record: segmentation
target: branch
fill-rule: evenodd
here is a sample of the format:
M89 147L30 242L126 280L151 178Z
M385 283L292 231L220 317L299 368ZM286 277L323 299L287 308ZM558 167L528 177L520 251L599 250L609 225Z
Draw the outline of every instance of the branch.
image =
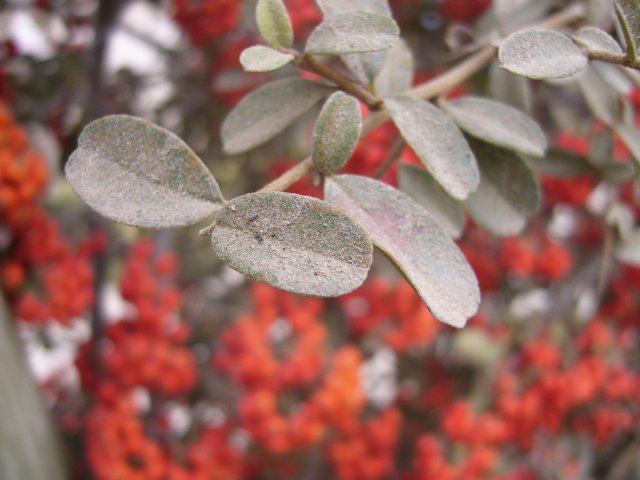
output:
M621 54L609 52L597 51L592 51L588 50L584 52L590 60L600 61L625 67L631 68L636 70L640 70L640 60L633 60L629 58L626 54L622 53Z

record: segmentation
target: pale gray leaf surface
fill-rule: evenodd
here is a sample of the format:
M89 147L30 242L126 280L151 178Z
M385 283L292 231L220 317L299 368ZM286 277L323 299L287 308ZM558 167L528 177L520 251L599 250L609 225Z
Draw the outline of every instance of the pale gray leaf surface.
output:
M388 255L413 286L436 318L458 328L463 327L468 319L477 312L480 300L480 293L475 275L464 256L440 224L423 208L402 192L382 182L356 175L341 175L328 178L325 184L325 195L328 201L344 209L368 231L375 245Z
M530 83L528 79L522 76L516 75L501 68L497 62L492 62L489 72L489 90L492 97L496 100L510 105L524 112L529 112L531 109L531 94Z
M389 16L365 11L356 11L328 17L312 32L307 42L305 51L310 54L321 54L338 55L367 52L382 50L392 47L397 40L399 33L398 25Z
M489 143L535 157L543 157L547 147L547 141L544 133L536 121L526 114L506 104L494 101L486 98L473 96L468 96L449 101L441 101L441 108L450 115L460 128L473 136Z
M540 193L533 173L516 153L481 142L474 141L472 145L480 167L481 177L479 188L464 202L467 211L475 221L496 235L505 236L516 235L524 229L528 220L536 211L540 202Z
M235 198L221 211L212 234L212 244L215 252L222 261L245 276L293 293L321 297L335 297L349 292L360 286L366 278L372 261L373 246L367 232L341 210L328 203L315 198L280 192L248 194Z
M355 11L369 11L390 16L392 13L387 0L315 0L324 16L332 16Z
M246 72L264 72L276 70L290 63L294 58L293 54L284 53L265 46L254 46L246 49L241 53L240 62Z
M289 78L275 81L260 87L244 98L228 115L222 125L221 134L224 150L229 154L235 154L245 152L268 141L281 132L309 109L323 97L331 91L331 87L307 79Z
M536 172L557 177L573 177L595 172L594 169L586 158L573 152L555 148L551 148L543 158L532 160L529 164Z
M407 90L413 85L414 71L414 62L413 55L405 41L400 38L394 46L385 52L386 54L385 60L379 72L375 78L374 84L375 90L378 96L383 98L392 95L399 94Z
M512 32L526 26L541 20L546 16L549 9L552 4L552 0L493 0L493 9L495 13L496 19L502 32Z
M624 72L623 68L619 66L597 61L590 62L590 67L594 70L601 79L622 97L626 97L630 96L633 89L633 83Z
M620 137L629 149L632 155L636 162L640 165L640 130L634 127L629 125L623 124L615 127L616 132Z
M513 73L534 79L558 79L572 76L584 69L588 63L587 59L569 37L555 31L540 29L529 29L514 33L502 42L499 51L499 58L501 67Z
M262 36L269 45L275 48L290 48L293 44L293 30L290 18L287 10L282 0L258 0L256 7L256 19L259 31Z
M398 176L399 188L424 208L442 225L452 238L456 239L461 236L465 225L465 218L463 209L458 202L448 195L436 180L425 169L412 165L400 165Z
M640 231L636 230L630 233L628 238L617 246L615 250L615 255L618 260L626 264L640 267Z
M429 102L405 96L395 96L385 99L385 104L393 120L403 137L421 160L433 176L451 196L457 199L464 199L478 187L479 175L477 164L469 146L463 135L450 117Z
M107 218L130 225L148 228L164 228L184 226L196 223L221 208L224 201L216 181L197 155L176 135L146 120L126 115L112 115L94 121L85 128L79 137L78 146L65 166L67 180L76 193L92 208Z
M640 54L640 0L614 0L614 7L616 15L619 20L625 37L628 55L633 60L637 59Z
M378 51L343 55L340 57L342 61L355 78L364 85L371 85L384 63L386 56L388 50L380 50Z
M352 155L357 145L362 126L362 116L358 100L341 92L335 92L325 103L319 116L314 129L312 149L312 160L315 168L325 174L332 174L340 170Z
M578 85L589 108L595 117L602 121L609 126L616 124L620 120L622 115L621 104L617 93L606 83L602 79L593 68L587 68L578 79Z
M587 20L588 24L607 28L611 26L614 15L613 4L610 0L587 0Z
M573 36L574 41L584 47L592 51L619 54L623 53L619 44L606 32L598 28L590 26L580 28Z

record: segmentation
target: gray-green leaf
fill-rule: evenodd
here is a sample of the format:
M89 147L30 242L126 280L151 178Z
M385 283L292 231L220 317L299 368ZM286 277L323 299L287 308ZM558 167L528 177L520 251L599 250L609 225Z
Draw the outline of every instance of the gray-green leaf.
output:
M372 260L372 244L365 230L339 209L325 202L315 198L280 192L249 194L235 198L220 212L212 236L213 249L222 261L245 276L293 293L321 297L335 297L349 292L360 286L367 276Z
M464 256L443 228L429 213L403 193L384 183L369 178L351 175L342 175L328 178L325 184L325 194L328 201L344 209L369 232L375 245L388 255L414 287L437 319L459 328L464 326L469 317L476 313L480 300L479 287L474 274Z
M478 167L472 152L461 132L451 118L429 102L405 96L395 96L385 99L385 104L390 113L393 120L404 138L434 177L450 195L457 199L464 199L477 188L479 180Z
M400 189L428 211L446 230L450 236L457 239L461 236L465 225L465 219L464 212L459 203L447 194L437 181L425 169L412 165L401 165L399 170L398 179Z
M388 16L377 13L365 11L355 11L328 17L314 30L307 41L306 52L310 54L321 54L338 55L376 51L390 48L396 42L399 35L399 29L395 21Z
M256 19L259 30L262 36L269 45L275 48L290 48L293 43L293 30L290 18L287 10L282 0L259 0L256 7Z
M194 224L221 208L224 202L216 180L195 153L176 135L146 120L126 115L115 115L104 117L89 124L80 135L77 147L64 168L67 180L76 193L92 208L107 218L130 225L148 228L169 228Z
M489 88L491 96L498 101L509 104L522 111L527 112L531 110L531 94L530 83L527 78L513 74L499 67L498 62L492 62L489 72Z
M229 154L235 154L245 152L268 141L281 132L309 109L323 97L331 91L331 87L306 79L290 78L276 81L260 87L243 99L229 114L222 125L221 134L224 150Z
M385 60L380 70L375 78L374 85L376 93L381 97L386 97L392 95L399 94L409 89L413 85L414 71L414 64L413 55L405 41L400 38L395 45L386 52Z
M529 29L514 33L502 42L499 51L499 58L501 67L513 73L534 79L558 79L572 76L584 69L588 63L587 59L569 37L555 31L540 29Z
M586 26L578 30L573 36L574 41L584 47L592 51L596 51L610 53L619 54L623 53L619 44L606 32L598 28L590 26Z
M362 118L359 104L356 99L341 92L335 92L327 101L323 107L315 126L313 137L312 154L312 160L315 168L321 172L330 175L340 170L351 156L357 145L362 126Z
M532 160L529 164L535 171L540 173L558 177L573 177L595 172L594 168L585 157L570 151L555 148L551 148L548 152L546 156L540 159Z
M243 51L240 57L240 62L246 72L264 72L276 70L290 63L294 58L293 54L284 53L265 46L255 46L247 48Z
M632 155L636 162L640 165L640 130L639 130L633 126L625 124L616 126L616 132L620 137L629 149Z
M481 173L480 187L465 202L466 209L475 221L496 235L507 236L518 234L522 231L528 220L538 208L540 201L539 190L533 173L517 154L482 142L473 141L472 146L479 164Z
M625 37L628 57L632 60L636 60L640 53L640 0L614 0L614 7Z
M450 101L444 101L440 103L442 109L451 116L460 128L473 136L489 143L535 157L543 157L547 147L547 141L544 133L536 121L526 114L508 105L485 98L472 96L468 96Z
M620 100L617 93L606 83L602 79L593 68L587 68L578 79L578 85L584 97L586 102L594 116L602 121L609 126L616 124L621 119L622 113Z
M324 16L332 16L355 11L369 11L390 16L391 14L391 10L388 4L387 0L316 0L316 2L320 8Z

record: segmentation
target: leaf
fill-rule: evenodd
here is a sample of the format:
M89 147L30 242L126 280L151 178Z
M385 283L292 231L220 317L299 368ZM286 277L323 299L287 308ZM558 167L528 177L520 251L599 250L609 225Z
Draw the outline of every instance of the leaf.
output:
M499 50L499 59L501 67L515 74L534 79L558 79L572 76L584 69L588 63L587 59L569 37L555 31L540 29L530 29L517 32L506 38L502 43Z
M373 83L374 80L383 66L388 50L378 50L380 51L343 55L340 57L342 61L348 69L358 81L367 86Z
M293 293L322 297L334 297L350 292L362 284L366 277L372 262L372 244L365 230L348 217L344 212L325 202L315 198L280 192L248 194L235 198L220 212L212 236L213 249L222 261L245 276Z
M621 262L633 266L640 267L640 230L635 230L630 234L628 238L615 248L615 257Z
M618 123L622 115L621 104L617 93L603 81L601 77L592 68L588 68L578 79L578 85L590 110L595 117L603 121L606 125L611 126Z
M331 87L306 79L290 78L275 81L260 87L244 98L228 115L222 125L221 134L224 149L227 154L236 154L245 152L270 140L281 132L309 109L324 96L331 91Z
M545 18L552 3L552 0L493 0L495 15L500 27L500 32L512 32L537 22Z
M316 0L316 1L324 16L332 16L355 11L369 11L390 16L392 12L388 4L387 0Z
M413 55L405 41L400 38L396 44L387 51L385 60L379 72L375 78L374 85L377 96L384 97L402 93L410 88L413 84L414 72L414 64Z
M325 185L325 195L328 201L344 209L368 231L375 245L388 255L413 286L434 315L440 320L456 327L463 327L469 317L476 313L480 300L479 287L474 274L464 256L439 223L427 212L406 195L384 183L364 177L351 175L339 175L327 179Z
M472 193L465 202L465 206L468 212L475 221L496 235L507 236L518 234L523 230L528 220L536 211L540 202L540 193L534 176L530 169L515 153L480 142L473 142L472 146L479 164L481 173L480 184L476 192Z
M604 82L612 88L620 97L627 97L631 95L633 88L633 83L619 66L597 61L592 61L590 66Z
M616 15L622 28L626 43L628 57L634 62L640 53L640 0L614 0L614 7Z
M395 21L388 16L377 13L362 11L356 11L328 17L311 33L306 46L306 53L313 54L321 54L338 55L383 50L393 46L399 35L399 29Z
M499 67L498 62L492 62L489 72L489 88L491 96L497 101L508 104L524 112L530 111L531 107L531 91L528 78L513 74Z
M258 0L256 8L256 19L259 31L262 36L269 45L275 48L291 48L293 44L293 30L290 17L286 8L282 0Z
M66 178L73 189L89 206L107 218L130 225L148 228L169 228L194 224L221 208L224 202L216 180L195 153L176 135L146 120L126 115L111 115L92 122L83 130L78 140L78 146L71 156L65 167Z
M255 46L247 48L243 51L240 57L240 62L246 72L264 72L276 70L290 63L294 58L293 54L282 53L269 47L261 46Z
M400 189L425 209L443 226L450 236L457 239L461 236L465 225L465 218L463 210L456 200L450 197L427 171L421 168L411 165L400 165L398 179Z
M531 167L536 171L540 173L557 177L571 177L580 176L585 174L594 172L594 168L586 158L573 152L555 148L551 148L545 157L530 162Z
M385 99L385 104L393 120L403 137L435 178L452 197L459 199L464 199L477 188L479 180L478 168L473 154L460 130L450 118L435 106L425 101L405 96L395 96Z
M636 162L640 165L640 130L632 126L625 124L616 126L615 131L620 137L624 143L629 149L632 155Z
M332 174L340 170L352 155L357 145L362 126L362 116L358 100L341 92L336 92L327 100L320 114L314 130L312 152L312 160L315 168L325 174Z
M619 54L623 54L622 50L618 43L606 32L595 27L587 26L579 29L572 37L575 42L592 51Z
M489 143L535 157L543 157L547 147L547 141L544 133L537 123L530 117L524 113L508 105L481 97L467 96L454 100L441 102L441 108L452 117L459 127L471 135Z

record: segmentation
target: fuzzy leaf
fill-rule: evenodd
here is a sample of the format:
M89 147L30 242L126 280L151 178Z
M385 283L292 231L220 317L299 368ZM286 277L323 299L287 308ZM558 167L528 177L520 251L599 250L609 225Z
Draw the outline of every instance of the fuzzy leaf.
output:
M324 16L332 16L355 11L369 11L390 16L392 12L388 4L387 0L316 0L316 2L320 8Z
M441 108L452 117L459 127L471 135L489 143L535 157L543 157L547 147L546 137L539 125L530 117L524 113L508 105L480 97L468 96L454 100L441 102Z
M339 171L352 155L357 145L362 126L362 117L359 103L356 99L341 92L336 92L327 100L320 114L314 129L312 152L312 158L315 168L321 172L329 175Z
M629 97L633 89L633 83L625 73L623 68L616 65L595 61L590 63L590 68L594 70L601 79L622 97Z
M640 130L632 126L625 124L616 126L615 130L625 144L629 149L632 155L636 162L640 165Z
M489 88L491 96L497 101L508 104L524 112L530 111L531 105L531 91L528 78L513 74L499 67L498 62L492 62L489 72Z
M275 81L257 89L244 98L227 116L222 126L221 135L225 152L229 154L236 154L245 152L268 141L281 132L309 109L323 97L331 91L331 87L306 79L290 78Z
M340 57L342 61L356 80L367 86L371 85L382 68L386 58L388 50L382 50L371 52L343 55Z
M451 118L429 102L405 96L396 96L385 99L385 104L390 113L393 120L403 137L435 178L452 197L459 199L464 199L477 188L479 180L479 173L475 159L464 137Z
M502 42L499 51L499 58L501 67L516 74L534 79L558 79L572 76L584 69L588 63L587 59L569 37L555 31L540 29L529 29L514 33Z
M572 36L573 40L580 45L592 51L620 54L623 53L620 46L607 32L595 27L588 26L580 29Z
M282 0L259 0L256 7L256 19L259 31L262 36L269 45L275 48L290 48L293 44L293 30L290 17L286 8Z
M530 162L530 165L536 172L557 177L571 177L580 176L585 174L594 172L594 168L585 157L570 151L553 148L551 148L545 157Z
M631 60L636 60L640 54L640 0L614 0L614 7L616 15L618 18L624 34L627 48L627 54Z
M468 318L476 313L480 300L479 288L475 275L461 252L443 228L429 213L403 193L382 182L359 176L341 175L328 178L325 184L325 195L328 201L344 209L368 231L375 245L388 255L413 286L434 315L439 320L459 328L464 326Z
M284 53L265 46L255 46L247 48L243 51L240 57L240 62L246 72L264 72L276 70L290 63L294 58L293 54Z
M611 87L604 82L594 69L588 67L578 80L578 85L584 97L586 102L594 116L604 122L606 125L611 126L618 123L622 115L621 106L618 95Z
M212 237L213 249L222 261L245 276L293 293L321 297L335 297L349 292L360 286L367 276L372 260L372 244L366 232L342 211L327 203L315 198L280 192L243 195L234 199L220 212Z
M376 93L381 97L385 97L402 93L410 88L413 84L414 72L414 62L413 55L405 41L400 38L395 45L386 52L385 60L380 70L375 78L374 85Z
M530 169L515 153L481 142L473 141L472 146L479 164L481 173L480 184L476 192L472 193L465 202L467 211L475 221L496 235L507 236L520 233L528 220L538 208L540 200L540 193L534 176Z
M398 179L400 189L429 212L445 229L450 236L457 239L461 236L465 225L465 219L464 212L459 203L448 195L436 180L424 169L411 165L401 165L399 170Z
M73 189L89 206L107 218L129 225L147 228L167 228L191 225L205 218L222 207L224 201L216 181L197 155L176 135L146 120L126 115L114 115L104 117L89 124L80 135L77 148L71 156L65 167L66 178Z
M368 52L382 50L392 47L399 37L399 29L395 21L388 16L377 13L362 11L356 11L328 17L311 33L306 46L306 52L310 54L322 54L337 55Z

